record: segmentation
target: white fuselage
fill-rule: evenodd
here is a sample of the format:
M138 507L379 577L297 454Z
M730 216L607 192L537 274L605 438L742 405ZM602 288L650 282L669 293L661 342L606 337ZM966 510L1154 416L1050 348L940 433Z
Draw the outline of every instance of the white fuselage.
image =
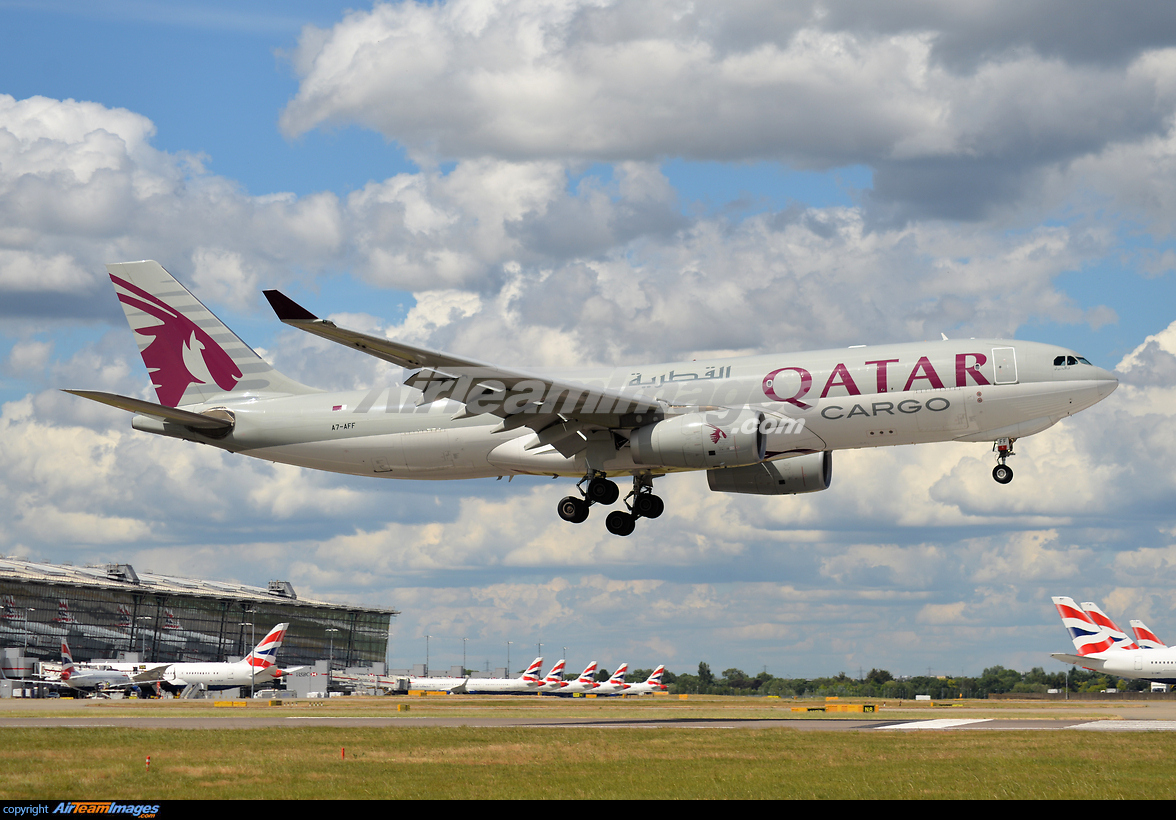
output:
M558 373L559 377L592 387L638 392L673 406L752 407L770 418L804 420L767 434L768 460L807 452L955 440L983 441L1032 435L1103 399L1118 386L1114 375L1090 364L1054 365L1072 351L1040 343L992 340L951 340ZM455 479L524 474L584 477L591 457L593 469L615 476L650 470L652 465L635 463L629 446L595 447L568 457L549 446L536 446L536 434L526 426L495 432L503 419L487 414L456 419L464 405L446 399L417 406L421 392L399 385L366 391L271 397L233 393L208 404L185 407L197 413L214 406L231 410L236 424L226 436L216 440L173 423L139 415L133 420L137 429L198 441L267 460L346 474L413 479ZM654 466L653 473L682 468Z
M1086 656L1054 655L1057 659L1120 678L1145 680L1172 685L1176 685L1176 648L1169 647L1164 649L1114 649Z
M196 684L208 688L221 688L244 687L266 683L273 679L276 668L272 666L254 671L248 663L242 661L233 663L173 663L165 669L161 678L163 682L178 687Z
M467 679L460 677L410 677L409 682L409 691L437 692L448 692L465 693Z
M85 669L75 666L68 679L61 682L69 688L81 691L102 690L113 688L126 688L134 684L129 674L114 670Z
M533 694L540 688L539 680L525 680L521 678L507 679L488 679L470 678L466 683L466 692L470 694Z

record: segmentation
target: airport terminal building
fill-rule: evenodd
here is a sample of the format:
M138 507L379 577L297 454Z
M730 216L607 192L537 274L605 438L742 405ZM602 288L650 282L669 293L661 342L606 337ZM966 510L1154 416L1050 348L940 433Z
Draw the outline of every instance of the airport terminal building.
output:
M385 662L391 618L399 613L392 609L374 609L299 598L289 582L271 581L266 588L137 572L128 563L76 568L0 557L0 646L24 649L25 656L47 661L60 661L61 639L67 639L75 660L112 659L135 653L142 662L224 661L242 657L276 624L289 621L290 627L278 656L281 666L308 665L322 659L333 659L335 666L381 666Z

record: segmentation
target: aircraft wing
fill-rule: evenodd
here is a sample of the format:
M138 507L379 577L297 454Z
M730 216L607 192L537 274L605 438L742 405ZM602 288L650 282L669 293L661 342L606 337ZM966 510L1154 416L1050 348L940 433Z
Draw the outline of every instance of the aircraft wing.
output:
M162 680L167 670L169 665L165 664L141 672L132 676L133 683L150 683Z
M583 431L594 428L635 427L653 420L647 414L659 412L664 406L649 395L609 387L590 386L430 350L344 328L317 316L276 290L265 290L264 294L281 322L416 372L404 382L424 392L422 404L448 398L467 405L455 418L470 417L489 413L504 419L495 432L526 426L541 434L536 446L551 445L568 456L586 446Z

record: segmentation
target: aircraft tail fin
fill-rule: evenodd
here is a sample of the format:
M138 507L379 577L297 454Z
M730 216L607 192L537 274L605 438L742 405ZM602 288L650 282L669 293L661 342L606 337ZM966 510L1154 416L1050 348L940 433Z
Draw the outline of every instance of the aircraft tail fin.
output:
M290 623L281 623L274 627L244 660L258 672L267 671L276 671L275 660L276 654L282 643Z
M66 640L62 638L61 653L62 651L61 676L61 682L67 682L72 677L74 666L71 651Z
M609 679L609 684L619 685L623 685L625 681L624 680L628 670L627 663L622 663Z
M1167 647L1141 620L1131 620L1130 625L1134 632L1136 637L1136 641L1142 648L1153 649L1162 649Z
M665 671L664 665L659 665L649 676L645 683L653 685L660 685Z
M1139 649L1139 645L1123 631L1093 602L1082 602L1081 606L1091 620L1102 630L1104 637L1109 637L1113 642L1112 649Z
M529 666L524 671L520 678L529 681L540 681L541 669L543 659L541 656L533 660Z
M156 262L146 261L107 264L107 270L131 328L161 404L170 407L211 402L224 395L253 393L285 395L319 392L279 373L241 340L189 291Z
M1103 635L1101 628L1092 621L1084 610L1070 598L1054 596L1052 600L1060 615L1064 626L1070 634L1078 655L1084 656L1105 651L1113 645L1113 640Z
M545 678L546 681L562 681L566 663L565 659L560 659L551 669Z
M597 666L597 662L594 660L584 670L579 677L579 682L584 683L590 682L595 683L595 678Z

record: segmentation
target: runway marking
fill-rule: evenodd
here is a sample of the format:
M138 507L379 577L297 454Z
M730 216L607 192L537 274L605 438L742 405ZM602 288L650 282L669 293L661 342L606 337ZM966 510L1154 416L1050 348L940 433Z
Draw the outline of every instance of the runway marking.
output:
M903 730L948 729L972 724L988 722L992 719L932 719L878 727L876 729L891 730L899 729Z
M1176 731L1176 720L1103 720L1069 726L1070 729L1079 729L1091 731Z

